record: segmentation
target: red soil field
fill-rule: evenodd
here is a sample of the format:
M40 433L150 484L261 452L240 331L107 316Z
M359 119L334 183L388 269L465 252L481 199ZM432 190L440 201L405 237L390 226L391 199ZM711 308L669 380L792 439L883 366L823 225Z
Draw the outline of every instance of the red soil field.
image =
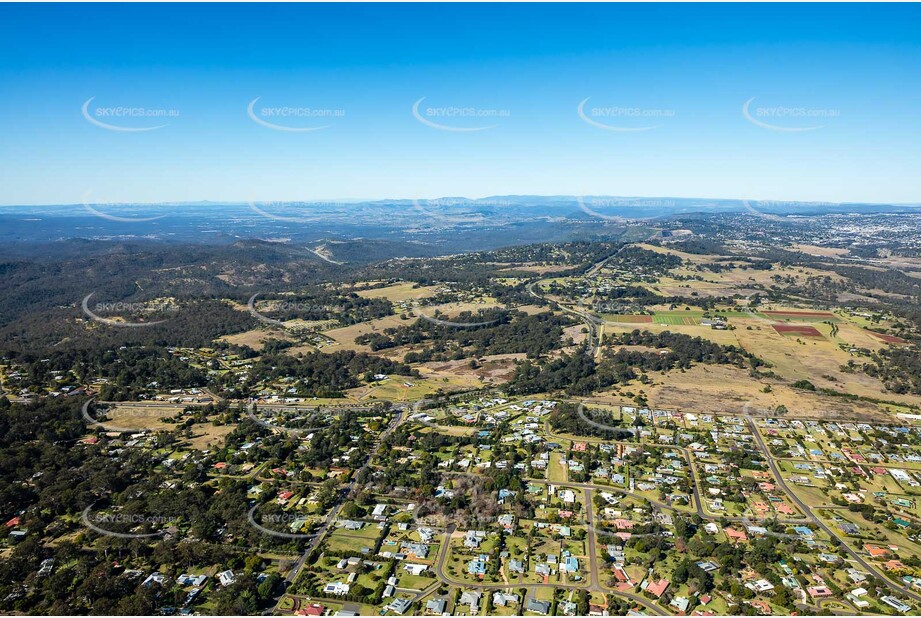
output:
M617 315L613 317L613 321L620 323L653 323L653 317L648 315Z
M781 324L777 324L772 326L780 335L794 335L806 337L815 337L822 338L821 333L815 328L811 326Z
M889 343L898 344L903 344L908 342L901 338L895 336L883 334L871 331L867 331L872 335L880 339L885 342Z

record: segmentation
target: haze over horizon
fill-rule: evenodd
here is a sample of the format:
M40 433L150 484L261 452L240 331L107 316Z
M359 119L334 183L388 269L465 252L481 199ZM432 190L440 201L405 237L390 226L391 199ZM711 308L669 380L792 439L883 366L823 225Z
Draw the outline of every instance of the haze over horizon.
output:
M842 205L855 204L884 206L917 207L921 208L921 200L900 202L879 200L847 200L843 201L783 199L763 200L757 198L700 196L654 195L615 195L601 194L580 196L561 194L503 194L477 196L457 195L444 195L422 196L417 198L403 197L373 197L369 198L341 197L270 200L272 204L287 205L332 204L342 206L368 204L409 202L434 203L455 200L458 204L496 201L505 198L542 200L573 199L611 199L644 201L667 200L706 202L769 203L779 205ZM163 206L186 205L240 206L265 204L270 201L257 199L246 200L240 199L217 200L211 199L163 201L137 201L113 202L97 201L90 198L78 202L64 203L22 204L16 203L0 204L0 208L16 208L67 207L103 204L150 207ZM504 205L498 202L493 205L500 208ZM630 205L625 202L622 206Z
M820 5L543 5L472 5L336 5L230 6L216 15L199 5L97 5L80 7L7 5L0 6L0 78L5 94L0 103L0 205L80 204L89 201L141 203L352 200L369 201L455 196L586 195L911 204L921 202L921 123L916 110L921 99L919 5L840 5L833 12Z

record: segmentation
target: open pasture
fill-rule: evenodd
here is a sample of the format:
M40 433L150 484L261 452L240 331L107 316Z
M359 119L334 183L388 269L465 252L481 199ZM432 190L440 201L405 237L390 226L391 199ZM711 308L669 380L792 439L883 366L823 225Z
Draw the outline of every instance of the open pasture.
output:
M837 322L841 319L833 313L825 311L808 311L786 310L762 310L761 313L773 319L785 320L808 321L822 321Z
M629 315L605 314L602 316L605 321L617 323L630 324L648 324L653 323L653 316L645 315Z
M357 295L363 298L384 298L392 302L398 302L431 296L435 294L436 288L432 287L423 287L411 282L402 282L378 288L364 289L356 291Z
M700 324L700 319L695 317L680 315L656 314L653 318L652 322L656 324L673 325L681 325L692 326Z

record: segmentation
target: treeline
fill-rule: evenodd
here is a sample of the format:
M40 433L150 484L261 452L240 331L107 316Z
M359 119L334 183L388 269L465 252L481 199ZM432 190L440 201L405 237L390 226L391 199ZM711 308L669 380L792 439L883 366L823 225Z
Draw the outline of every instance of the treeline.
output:
M617 255L609 264L625 269L638 269L653 270L661 272L680 267L684 262L681 258L673 254L653 251L636 246L628 246L620 251Z
M426 319L419 319L411 325L385 329L383 333L367 333L356 338L356 343L369 345L374 351L406 345L429 343L434 344L422 352L409 352L404 360L408 363L457 356L448 352L463 351L459 358L475 357L494 354L527 353L529 357L538 357L560 348L564 328L574 323L570 317L545 313L531 315L521 312L511 313L502 309L488 309L477 313L465 312L456 317L444 318L458 324L474 324L470 327L438 324ZM430 318L441 319L437 314L426 315Z
M464 284L490 285L490 281L493 277L510 275L499 271L510 267L505 263L515 264L534 263L569 266L579 269L608 257L620 247L619 243L605 242L576 241L559 243L541 243L512 247L496 250L462 254L434 260L411 260L395 259L365 268L356 275L369 280L397 277L424 285L437 284L446 281ZM555 273L562 277L564 273Z
M239 241L231 245L168 243L149 241L113 242L70 238L62 242L28 246L14 255L8 247L0 265L4 280L4 293L0 298L0 325L7 325L18 319L43 313L58 307L79 307L80 299L95 291L94 302L138 301L168 296L180 299L233 297L238 295L243 304L252 292L284 291L330 279L344 269L319 260L298 247L255 240Z
M210 482L209 467L198 455L179 461L167 472L160 457L150 455L159 448L169 451L185 431L161 432L150 438L153 451L122 448L121 438L101 430L95 433L97 444L85 444L81 440L88 432L80 411L83 401L78 398L45 399L29 405L13 404L0 397L0 513L5 521L18 516L19 522L8 529L27 530L27 536L13 545L0 563L0 612L66 615L96 613L114 615L156 615L164 607L181 607L188 593L173 582L180 573L196 566L234 569L238 583L209 593L214 613L258 613L277 593L281 578L271 574L257 580L256 575L266 570L263 560L252 548L303 550L303 541L279 539L261 533L247 522L252 480L231 478ZM119 533L161 533L161 537L117 538L86 529L80 515L89 506L89 519L103 529ZM139 569L147 574L158 570L168 578L168 585L140 586L141 580L127 577L126 569ZM54 571L44 578L36 575L42 560L54 558ZM340 445L346 437L333 434L328 436Z
M556 407L549 417L550 425L554 432L584 436L598 437L610 440L627 440L633 436L633 431L626 427L621 428L622 420L605 411L584 407L582 413L585 417L597 424L587 422L578 415L577 405L569 402L564 402Z
M261 296L256 299L254 307L260 314L270 318L282 321L297 319L312 321L335 320L345 325L349 325L387 316L393 314L393 304L388 300L380 297L364 298L352 292L341 293L318 287L305 294L289 295Z
M689 368L693 363L722 364L754 369L765 364L761 359L739 347L722 345L700 337L692 337L684 334L665 331L657 333L635 329L629 333L615 334L605 337L606 348L603 356L616 362L630 362L648 371L664 371L676 368ZM631 352L621 349L614 352L613 347L618 345L627 346L645 346L667 351L663 354L641 353Z
M921 354L916 346L908 348L902 347L893 347L880 350L872 355L873 364L867 363L863 366L865 373L881 380L889 391L899 394L921 394Z
M699 255L730 255L731 253L724 243L715 240L698 237L692 237L685 240L669 243L669 246L684 253ZM656 241L651 243L660 246L667 246L660 241ZM667 238L669 237L662 234Z
M641 377L643 372L655 372L690 368L694 363L725 364L745 368L755 368L764 364L760 359L737 347L719 345L704 339L670 332L654 333L636 330L614 338L612 342L624 345L639 345L663 349L664 353L623 350L614 350L608 344L599 363L582 350L540 364L527 360L519 364L508 386L511 394L529 394L562 390L571 395L586 395L617 384L626 384Z
M345 390L359 386L362 379L369 381L374 374L391 374L407 376L417 376L418 372L404 364L387 359L352 351L338 351L333 353L314 352L293 356L285 354L266 355L254 364L249 379L243 386L250 394L255 394L261 381L288 378L301 379L304 391L310 396L325 397L342 397Z
M141 327L126 327L97 322L82 312L79 306L81 298L71 300L72 307L55 309L23 316L14 323L0 328L0 347L6 355L28 362L27 358L43 358L62 346L62 341L66 341L66 349L102 350L130 346L169 347L173 346L204 347L211 346L216 338L254 328L260 323L247 312L236 309L224 301L209 299L192 299L177 301L173 311L167 311L156 318L166 320L159 324L152 324ZM90 303L91 311L93 302L107 300L94 296Z
M55 373L74 371L78 384L84 384L92 378L102 378L108 382L100 389L99 398L108 401L119 401L135 399L140 395L155 390L204 386L207 382L206 374L159 347L122 347L114 349L78 349L68 348L52 350L44 359L36 359L29 354L25 387L56 383Z

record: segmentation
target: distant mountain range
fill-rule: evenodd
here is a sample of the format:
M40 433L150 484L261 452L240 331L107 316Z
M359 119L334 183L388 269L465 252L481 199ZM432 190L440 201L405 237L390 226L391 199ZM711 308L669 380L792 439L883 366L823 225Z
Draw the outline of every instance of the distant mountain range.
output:
M690 214L748 214L781 217L919 212L921 204L889 204L762 201L730 199L600 196L540 196L512 195L474 199L451 197L428 200L408 200L222 203L212 202L146 204L100 203L36 206L0 206L0 240L7 242L45 242L76 238L111 240L142 239L183 242L227 243L246 238L283 242L309 242L369 239L402 243L408 254L427 255L456 249L455 245L470 249L513 243L549 241L609 235L619 228Z

